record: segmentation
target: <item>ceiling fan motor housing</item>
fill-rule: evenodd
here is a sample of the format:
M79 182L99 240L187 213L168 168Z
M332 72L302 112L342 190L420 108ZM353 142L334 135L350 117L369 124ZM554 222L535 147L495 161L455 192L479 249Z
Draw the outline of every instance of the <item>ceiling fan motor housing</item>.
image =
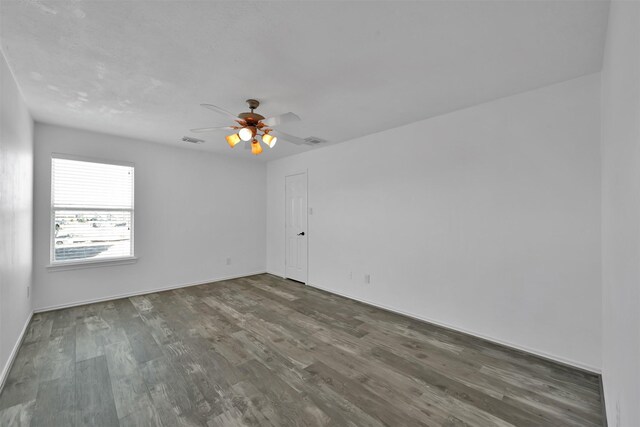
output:
M239 114L238 117L239 118L247 123L247 125L254 126L260 121L265 119L265 117L259 114L252 112L245 112Z
M246 100L248 105L252 112L246 112L238 114L238 118L244 120L247 124L251 126L255 126L258 122L265 119L265 117L259 114L253 112L253 110L257 108L260 104L259 100L253 99Z

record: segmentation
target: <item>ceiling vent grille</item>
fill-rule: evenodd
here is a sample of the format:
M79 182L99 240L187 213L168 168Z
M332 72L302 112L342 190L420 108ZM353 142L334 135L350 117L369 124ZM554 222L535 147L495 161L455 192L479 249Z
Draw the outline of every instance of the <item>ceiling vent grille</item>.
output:
M201 144L205 142L204 140L199 139L186 136L185 135L182 139L183 142L186 142L196 144Z
M328 141L317 137L311 136L304 139L308 145L316 145L320 144L325 143Z

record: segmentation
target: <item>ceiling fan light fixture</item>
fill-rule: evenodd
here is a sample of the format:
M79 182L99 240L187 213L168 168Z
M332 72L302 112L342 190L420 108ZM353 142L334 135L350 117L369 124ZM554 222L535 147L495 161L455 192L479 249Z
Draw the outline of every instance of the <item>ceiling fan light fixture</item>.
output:
M251 112L243 112L236 115L224 109L211 104L200 104L201 106L225 116L227 119L231 118L235 123L228 126L218 126L192 129L191 132L206 132L222 130L227 130L235 132L224 137L232 149L243 140L245 149L251 149L252 154L257 155L263 152L262 143L270 148L274 147L279 138L270 134L273 128L289 122L299 121L300 117L291 112L286 113L266 118L260 114L254 111L261 103L255 99L247 99L247 103ZM307 140L276 130L279 136L285 140L297 145L308 144Z
M240 130L238 134L240 138L244 141L250 141L255 135L255 128L250 126L246 126Z
M262 140L269 148L273 148L275 145L277 141L277 137L271 135L267 133L265 133L262 138Z
M257 155L261 153L262 153L263 149L257 139L253 139L251 146L251 148L252 154Z
M235 147L241 140L241 139L238 133L234 133L236 134L228 135L226 138L227 141L231 148Z

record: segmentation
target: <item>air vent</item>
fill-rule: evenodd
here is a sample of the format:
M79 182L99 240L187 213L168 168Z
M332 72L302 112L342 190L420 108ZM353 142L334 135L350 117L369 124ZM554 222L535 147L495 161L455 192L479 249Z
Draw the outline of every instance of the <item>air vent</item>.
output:
M304 139L308 145L315 145L320 144L328 142L327 141L323 139L316 137L312 136Z
M182 139L183 142L186 142L196 144L200 144L206 142L203 140L186 136L185 135Z

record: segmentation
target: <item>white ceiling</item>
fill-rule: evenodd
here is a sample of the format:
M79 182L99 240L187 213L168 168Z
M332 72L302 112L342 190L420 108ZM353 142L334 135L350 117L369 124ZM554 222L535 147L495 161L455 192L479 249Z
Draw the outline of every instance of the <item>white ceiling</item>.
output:
M257 111L267 116L293 111L304 120L281 129L301 137L316 136L336 143L600 70L608 11L608 1L514 1L334 2L103 1L89 0L0 0L0 35L2 48L36 120L184 146L180 139L192 128L228 124L223 118L198 106L202 103L212 103L234 112L246 111L244 99L257 98L263 103ZM223 133L204 134L202 149L238 156L250 157L249 151L227 147ZM310 149L281 143L258 159L272 159Z

